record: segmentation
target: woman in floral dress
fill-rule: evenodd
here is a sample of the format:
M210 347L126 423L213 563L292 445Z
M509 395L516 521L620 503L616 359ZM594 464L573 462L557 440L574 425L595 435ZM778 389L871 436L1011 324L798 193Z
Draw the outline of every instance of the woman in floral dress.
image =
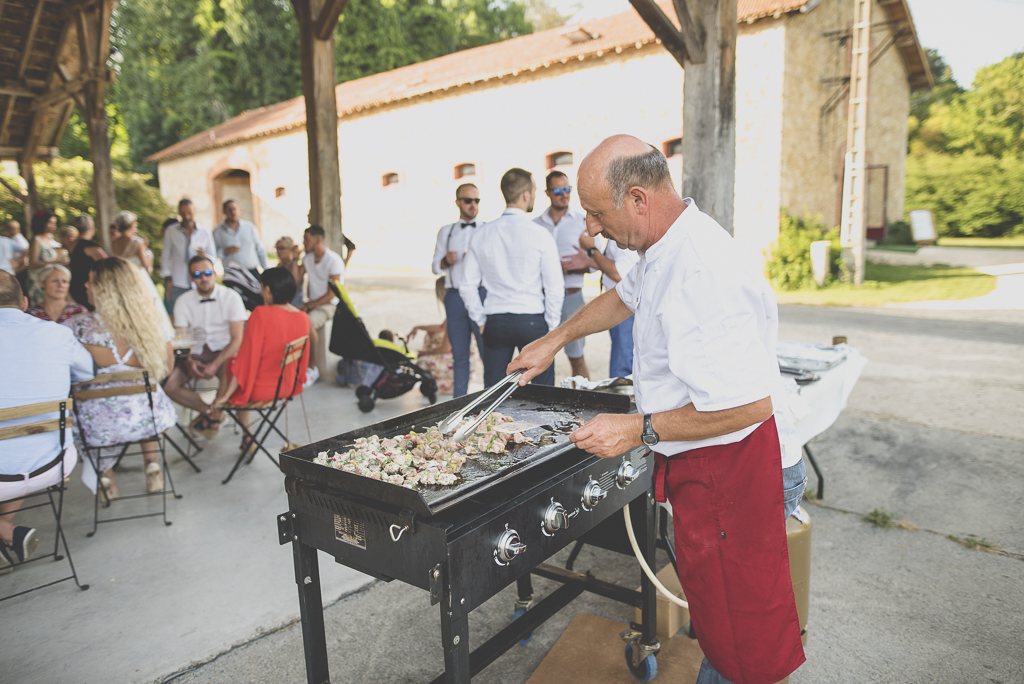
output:
M118 496L112 468L122 448L88 449L84 447L123 444L153 437L173 426L177 418L172 402L157 383L168 375L173 363L173 353L169 339L163 331L154 301L148 294L138 270L124 259L111 257L93 263L86 288L89 301L96 311L75 316L64 323L91 354L98 367L97 375L146 368L154 385L152 410L146 393L84 400L76 404L75 442L80 453L87 454L83 470L83 480L95 493L98 470L100 484L108 501ZM156 442L150 441L141 444L144 454L147 491L154 492L164 489ZM119 386L132 383L107 383L89 387L99 388Z

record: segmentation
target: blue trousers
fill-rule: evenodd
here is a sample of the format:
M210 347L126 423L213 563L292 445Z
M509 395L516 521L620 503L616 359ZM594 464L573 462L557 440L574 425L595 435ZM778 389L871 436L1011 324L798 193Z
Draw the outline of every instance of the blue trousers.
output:
M549 330L543 314L492 314L487 317L483 338L484 381L486 388L494 385L506 376L506 370L516 350L520 350L528 344L544 336ZM555 377L554 364L532 380L534 384L553 386Z
M630 315L626 320L610 329L609 333L611 338L611 348L609 368L609 378L624 377L632 374L633 368L633 330L634 316Z
M470 376L471 358L471 338L476 337L478 350L483 354L483 342L477 325L470 319L464 303L457 289L449 287L445 294L444 302L447 322L447 333L452 348L453 366L453 397L457 398L467 394ZM486 291L482 286L479 290L482 302L486 297Z

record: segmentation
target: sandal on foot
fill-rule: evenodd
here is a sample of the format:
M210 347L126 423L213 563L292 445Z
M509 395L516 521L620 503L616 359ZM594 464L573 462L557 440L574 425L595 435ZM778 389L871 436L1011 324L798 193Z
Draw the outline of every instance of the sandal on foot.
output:
M112 501L119 498L119 492L115 483L110 477L104 476L99 479L101 491L105 500L104 506L108 508Z
M152 493L161 492L164 488L164 480L159 462L148 462L145 469L147 493Z
M206 415L199 415L190 425L190 430L195 435L199 435L211 443L218 433L222 421L215 420Z

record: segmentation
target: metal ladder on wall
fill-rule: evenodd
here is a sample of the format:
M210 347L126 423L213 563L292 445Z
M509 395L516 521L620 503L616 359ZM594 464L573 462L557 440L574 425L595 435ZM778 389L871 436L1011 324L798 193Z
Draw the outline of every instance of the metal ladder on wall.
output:
M840 242L849 257L846 263L852 262L853 282L859 286L864 280L864 238L866 186L867 182L866 151L868 76L870 59L871 5L872 0L854 0L854 22L852 28L852 49L848 119L847 146L845 161Z

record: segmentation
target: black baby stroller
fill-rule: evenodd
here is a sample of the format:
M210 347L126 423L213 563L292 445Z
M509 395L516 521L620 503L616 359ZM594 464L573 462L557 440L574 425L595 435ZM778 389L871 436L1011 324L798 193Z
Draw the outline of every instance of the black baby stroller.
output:
M357 360L382 366L384 370L368 385L359 385L356 390L359 409L363 412L371 412L378 398L388 399L403 395L419 383L421 392L432 404L436 402L438 386L431 374L414 363L415 356L409 352L402 337L397 343L381 339L372 339L366 329L345 289L332 283L331 287L340 300L335 314L329 348L331 352L349 360Z
M258 306L263 304L260 281L248 270L234 266L225 269L223 280L224 286L234 290L241 296L246 309L251 312Z

